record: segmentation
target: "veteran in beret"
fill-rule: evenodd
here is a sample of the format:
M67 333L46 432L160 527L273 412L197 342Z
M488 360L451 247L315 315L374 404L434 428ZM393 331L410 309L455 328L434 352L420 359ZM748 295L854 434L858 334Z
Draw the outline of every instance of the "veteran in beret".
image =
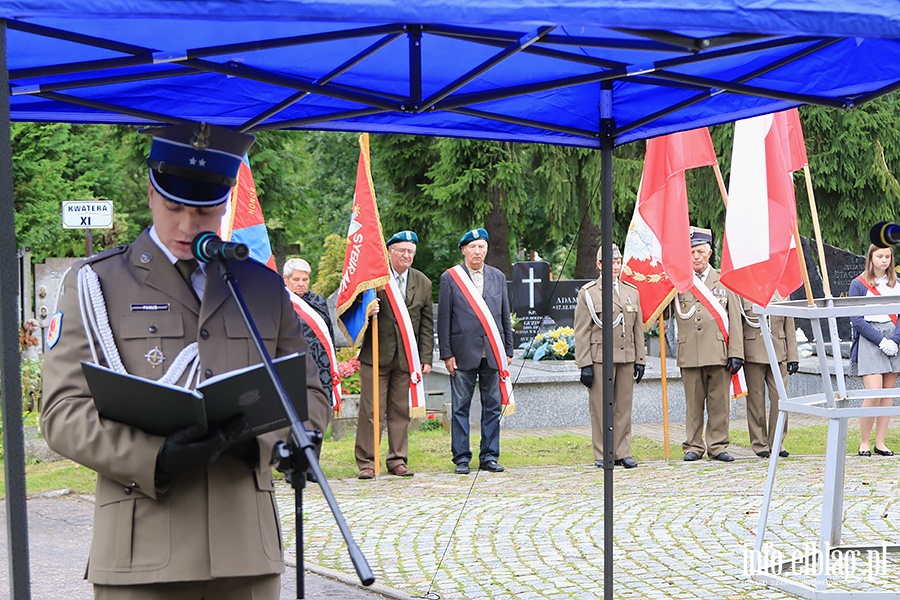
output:
M612 317L613 336L614 442L614 464L628 469L637 467L639 463L631 457L632 410L634 385L642 380L645 367L645 354L643 320L638 289L630 283L619 280L623 258L617 245L612 243L613 312ZM595 466L603 467L603 446L602 333L602 300L601 277L589 282L579 290L574 316L576 365L581 369L580 380L589 390L589 405ZM602 274L601 247L597 253L596 268Z
M387 427L388 448L385 460L387 472L398 477L410 477L415 474L409 467L408 428L412 416L425 416L424 397L415 403L411 398L411 386L421 382L422 377L432 371L434 336L432 305L432 282L420 271L412 267L419 241L415 231L405 230L393 234L386 242L389 255L391 281L386 289L377 292L378 319L378 357L373 356L372 327L366 330L359 355L361 379L361 390L355 452L359 480L374 479L375 454L374 433L374 360L378 360L379 396L378 400L379 422Z
M699 460L704 454L717 461L730 462L735 459L727 450L730 442L729 438L731 379L743 366L743 336L740 307L740 298L719 281L719 271L711 266L712 248L712 233L709 229L690 227L692 267L694 274L694 286L688 291L676 295L673 301L677 330L677 364L680 368L685 391L686 409L685 425L686 439L683 444L684 460L690 462ZM705 443L704 438L704 411L706 415Z
M485 228L476 228L463 234L458 245L464 259L462 263L444 272L440 280L438 319L438 332L440 355L451 378L452 417L451 422L451 447L456 474L469 474L471 460L469 415L476 382L479 386L482 409L479 469L495 473L505 471L499 463L501 411L510 412L512 408L508 364L513 355L513 338L506 278L502 271L485 264L489 235ZM492 320L496 327L488 326Z
M214 268L195 261L190 247L197 233L217 230L242 159L254 137L201 122L146 130L153 138L149 159L148 195L153 224L133 242L78 262L65 277L64 290L54 320L58 327L45 353L42 431L50 449L97 472L96 509L86 578L94 585L95 598L253 598L277 600L284 563L270 461L273 445L288 433L285 429L234 443L244 426L241 417L225 423L190 426L161 437L99 416L80 363L96 363L122 373L189 388L212 377L261 362L234 300ZM281 276L258 262L236 260L231 268L270 355L276 358L308 349ZM309 403L328 404L314 364L308 356L306 383ZM133 397L131 403L152 403L153 397Z

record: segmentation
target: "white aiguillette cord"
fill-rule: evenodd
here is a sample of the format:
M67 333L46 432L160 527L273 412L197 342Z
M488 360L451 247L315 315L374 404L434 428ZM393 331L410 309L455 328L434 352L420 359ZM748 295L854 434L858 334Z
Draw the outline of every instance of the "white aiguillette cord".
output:
M105 301L98 276L88 264L78 270L77 281L82 321L88 341L96 340L96 343L89 343L94 364L100 364L96 349L97 345L101 347L111 370L123 373L127 373L119 353L111 330ZM193 342L182 349L159 382L170 385L175 385L189 366L190 374L183 387L189 387L199 366L198 343Z

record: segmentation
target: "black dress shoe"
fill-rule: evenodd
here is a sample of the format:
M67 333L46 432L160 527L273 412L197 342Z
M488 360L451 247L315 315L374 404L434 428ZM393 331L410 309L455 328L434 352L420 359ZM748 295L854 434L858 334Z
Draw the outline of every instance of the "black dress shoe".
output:
M688 452L684 454L684 461L693 462L691 461L696 461L700 459L700 455L698 453L691 451Z
M490 460L485 463L480 464L479 469L488 471L494 473L503 472L505 469L495 460Z
M879 449L877 446L874 448L874 452L879 455L884 456L893 456L894 454L893 450L887 449L883 450Z
M768 450L764 450L756 453L757 456L761 458L770 458L770 453Z
M602 460L595 460L595 467L599 468L603 468L604 464Z
M871 457L872 454L870 450L863 450L859 449L858 451L858 455L861 456L867 457Z
M470 472L469 464L464 462L462 463L458 463L455 468L455 474L469 474Z
M734 457L727 452L722 452L712 458L719 461L726 462L730 462L734 461Z
M789 456L791 454L786 450L782 450L778 453L779 457L785 458Z
M614 463L617 466L622 466L627 469L637 468L638 462L631 457L626 457L621 459L615 460Z

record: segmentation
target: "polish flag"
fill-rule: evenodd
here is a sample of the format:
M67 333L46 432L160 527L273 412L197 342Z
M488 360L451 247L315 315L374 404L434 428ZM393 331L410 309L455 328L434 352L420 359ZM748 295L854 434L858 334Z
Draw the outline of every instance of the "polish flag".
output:
M639 290L645 327L652 323L676 293L690 289L693 285L685 170L718 163L708 129L700 128L648 140L643 173L633 216L625 241L621 279L635 285Z
M776 290L786 298L803 283L793 235L797 219L796 206L792 173L808 163L797 109L736 121L723 246L723 255L720 279L732 291L762 306L767 306Z

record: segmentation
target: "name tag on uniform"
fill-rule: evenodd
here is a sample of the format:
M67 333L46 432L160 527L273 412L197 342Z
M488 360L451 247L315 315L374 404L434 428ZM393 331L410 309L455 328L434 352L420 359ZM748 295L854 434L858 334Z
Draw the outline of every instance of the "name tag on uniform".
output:
M170 303L150 303L148 304L131 304L131 312L164 312L170 310Z

